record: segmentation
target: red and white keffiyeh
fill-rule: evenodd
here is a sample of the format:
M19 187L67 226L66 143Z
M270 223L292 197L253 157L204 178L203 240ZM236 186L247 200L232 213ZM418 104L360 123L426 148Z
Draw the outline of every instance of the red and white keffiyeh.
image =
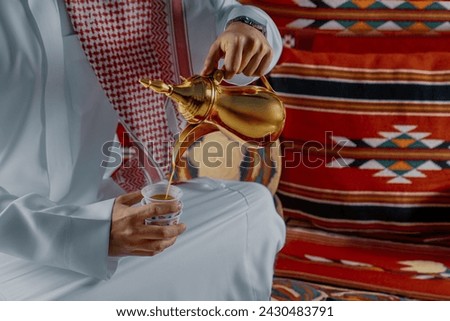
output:
M161 79L170 83L178 82L180 73L190 73L189 64L185 63L188 54L186 40L179 37L185 37L181 0L172 1L158 0L107 1L103 0L66 0L67 9L75 30L78 35L85 53L110 101L117 112L122 123L134 140L144 146L146 160L137 166L137 160L131 160L127 166L127 173L119 174L118 181L122 180L122 186L127 190L140 189L146 182L161 179L160 173L166 175L170 167L170 149L173 138L166 115L168 101L166 97L143 88L139 82L139 78ZM181 116L176 114L178 126L183 122ZM153 167L155 161L158 165L159 171ZM179 64L180 55L184 62ZM178 65L185 69L180 71Z

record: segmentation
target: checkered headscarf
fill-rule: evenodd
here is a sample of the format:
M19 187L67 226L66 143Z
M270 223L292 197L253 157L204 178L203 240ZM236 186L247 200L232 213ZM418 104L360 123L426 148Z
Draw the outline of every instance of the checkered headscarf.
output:
M75 30L78 35L85 53L110 101L117 112L122 123L134 139L148 148L154 161L156 161L163 173L167 175L170 153L169 147L172 140L172 134L169 129L166 113L167 98L163 95L155 93L142 87L138 81L140 78L161 79L170 83L179 82L179 75L176 51L173 39L173 21L172 16L174 7L181 8L181 1L150 0L116 1L92 0L66 0L67 9ZM178 126L182 121L181 116L177 114Z

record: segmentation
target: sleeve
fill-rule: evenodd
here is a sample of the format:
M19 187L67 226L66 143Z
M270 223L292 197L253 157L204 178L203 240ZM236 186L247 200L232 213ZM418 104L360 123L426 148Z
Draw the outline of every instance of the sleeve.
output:
M267 72L274 68L280 57L283 45L280 33L277 27L269 15L262 10L254 6L240 4L233 0L226 0L220 1L214 0L210 0L211 4L216 7L216 12L218 13L217 20L217 27L218 33L224 31L228 22L233 19L242 16L246 16L266 27L266 37L273 50L273 59ZM240 84L248 83L254 80L254 78L247 77L243 75L237 75L229 82Z
M117 260L108 257L111 209L113 205L114 199L104 201L84 206L58 205L35 193L17 197L0 187L0 252L29 260L38 263L70 270L100 279L108 279L117 268Z

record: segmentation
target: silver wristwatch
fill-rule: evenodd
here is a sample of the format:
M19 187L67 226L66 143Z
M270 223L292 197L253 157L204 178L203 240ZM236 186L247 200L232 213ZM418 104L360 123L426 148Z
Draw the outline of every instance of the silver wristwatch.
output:
M261 24L258 22L246 16L239 16L229 21L228 22L226 26L228 27L231 23L236 22L241 22L253 27L263 33L264 36L266 36L266 26Z

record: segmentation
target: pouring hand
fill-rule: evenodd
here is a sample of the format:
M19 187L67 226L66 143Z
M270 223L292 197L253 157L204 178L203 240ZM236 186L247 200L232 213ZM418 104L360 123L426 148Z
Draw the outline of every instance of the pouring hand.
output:
M236 74L242 73L247 76L260 77L266 72L272 59L272 49L264 35L258 30L244 23L238 21L230 24L227 28L216 40L211 46L201 74L204 76L211 74L214 70L218 68L218 63L221 58L224 58L224 68L225 79L230 79Z

